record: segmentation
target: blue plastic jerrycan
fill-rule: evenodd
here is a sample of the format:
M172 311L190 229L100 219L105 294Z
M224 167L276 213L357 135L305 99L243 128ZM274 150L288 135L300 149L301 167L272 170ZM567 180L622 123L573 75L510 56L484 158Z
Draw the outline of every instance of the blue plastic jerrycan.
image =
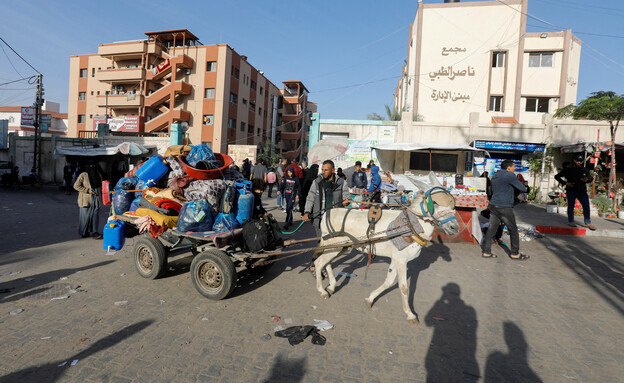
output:
M168 166L162 158L158 155L154 155L144 164L136 171L136 176L140 179L145 182L151 182L155 183L167 173L169 169Z
M238 192L238 196L236 216L236 220L242 225L246 221L251 219L253 215L254 196L251 191L252 185L251 181L240 181L236 182L235 186Z
M118 220L113 220L108 222L107 222L103 230L103 248L106 250L121 250L125 243L125 222Z

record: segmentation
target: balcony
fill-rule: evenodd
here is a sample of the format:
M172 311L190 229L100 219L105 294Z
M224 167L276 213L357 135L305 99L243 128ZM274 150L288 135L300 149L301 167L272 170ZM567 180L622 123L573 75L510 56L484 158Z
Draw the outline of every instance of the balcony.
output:
M103 44L99 45L98 50L98 54L101 56L113 59L114 61L117 57L121 58L123 56L124 59L131 58L140 58L142 54L144 54L146 49L145 48L146 43L143 41L134 41L130 42L126 42L107 44Z
M165 101L171 97L171 92L173 91L175 95L181 94L184 95L189 95L192 91L192 85L185 82L179 81L172 83L168 84L150 95L146 99L146 106L154 107Z
M144 79L144 70L141 68L119 68L117 69L109 69L101 70L97 72L97 78L99 81L115 83L118 82L136 82L140 81Z
M282 140L296 140L300 138L302 133L302 130L300 130L296 132L291 132L283 131L281 132L281 136Z
M122 95L108 95L108 106L115 108L115 107L122 108L136 108L140 107L144 96L136 94L134 95L134 99L129 99L127 94ZM98 107L105 107L107 104L106 97L105 95L101 95L96 97Z

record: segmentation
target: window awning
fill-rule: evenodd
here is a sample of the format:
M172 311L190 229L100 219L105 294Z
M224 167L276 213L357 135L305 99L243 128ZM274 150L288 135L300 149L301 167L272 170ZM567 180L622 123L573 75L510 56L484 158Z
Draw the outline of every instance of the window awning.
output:
M85 146L61 146L55 148L55 156L59 156L63 155L68 156L103 156L114 155L118 153L131 156L136 156L148 153L150 148L157 148L154 145L146 146L128 142L117 145Z
M377 150L400 151L409 151L428 150L451 151L475 151L488 152L482 149L472 147L468 145L462 144L429 143L392 143L390 144L380 144L371 147Z

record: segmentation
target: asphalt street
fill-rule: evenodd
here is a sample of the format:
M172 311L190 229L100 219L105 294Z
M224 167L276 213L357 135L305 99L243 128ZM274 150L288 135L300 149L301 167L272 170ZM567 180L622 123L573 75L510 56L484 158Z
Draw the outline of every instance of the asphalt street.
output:
M240 273L233 294L222 301L210 301L196 292L189 277L190 253L178 254L169 260L169 269L164 278L148 281L135 272L131 251L137 238L128 238L123 250L108 255L99 240L78 238L76 194L69 196L53 189L20 191L0 190L0 334L1 339L0 382L505 382L620 382L624 373L624 351L617 339L624 339L624 258L621 239L554 235L521 243L521 250L532 258L524 262L510 260L501 246L492 247L498 259L482 259L478 246L466 243L433 243L423 249L420 257L409 264L410 303L420 318L420 326L407 323L397 287L381 295L370 310L363 299L385 279L389 260L380 256L372 263L365 279L366 259L355 251L334 264L334 271L348 274L339 276L337 292L325 301L315 289L312 275L304 269L312 258L310 253L279 262L263 274ZM314 319L328 320L335 328L320 333L327 338L324 346L312 344L310 338L292 347L286 339L273 336L276 326L314 325ZM308 238L314 233L306 223L295 238ZM268 209L275 206L275 198L265 200ZM275 216L283 221L284 214L274 209Z

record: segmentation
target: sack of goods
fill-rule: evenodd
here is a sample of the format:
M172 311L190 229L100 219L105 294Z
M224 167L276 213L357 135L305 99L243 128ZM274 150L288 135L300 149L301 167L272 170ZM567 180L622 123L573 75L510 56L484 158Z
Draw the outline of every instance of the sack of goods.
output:
M245 222L242 226L243 234L243 239L246 250L254 253L263 250L270 250L274 248L276 243L277 242L272 229L267 223L259 219L254 219Z
M181 209L178 217L177 228L179 232L205 232L213 230L213 223L212 208L208 202L204 200L199 200L186 203Z

